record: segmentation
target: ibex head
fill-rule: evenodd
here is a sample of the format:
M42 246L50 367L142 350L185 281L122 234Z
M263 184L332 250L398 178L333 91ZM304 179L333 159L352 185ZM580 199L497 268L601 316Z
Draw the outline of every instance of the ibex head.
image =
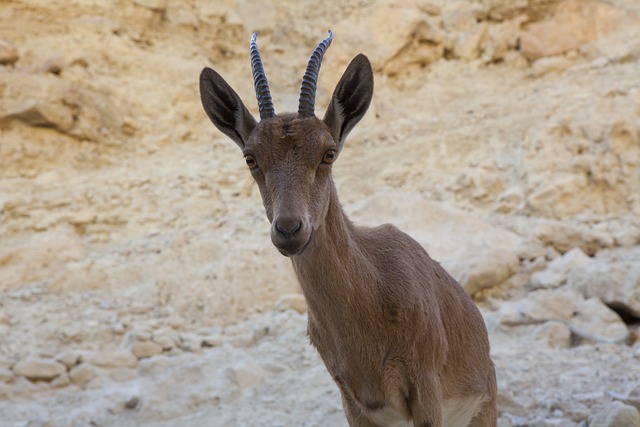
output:
M313 238L313 232L323 226L329 205L332 188L331 167L341 151L345 138L364 115L369 106L373 92L373 72L368 60L362 53L352 60L335 89L323 120L315 116L314 109L317 78L323 55L333 39L330 31L329 36L319 44L310 58L302 84L298 112L276 115L256 42L256 33L252 36L250 48L255 88L259 106L260 122L255 120L236 93L219 74L209 68L203 69L200 78L200 92L204 109L215 126L234 141L241 149L252 175L259 187L268 219L272 223L271 240L283 255L292 256L302 253Z

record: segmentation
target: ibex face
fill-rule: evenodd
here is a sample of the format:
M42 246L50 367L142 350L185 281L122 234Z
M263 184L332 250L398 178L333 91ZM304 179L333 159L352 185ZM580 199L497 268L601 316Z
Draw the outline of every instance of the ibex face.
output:
M311 239L314 230L322 224L328 207L331 164L337 156L338 148L326 126L317 117L300 117L296 115L282 115L262 122L256 126L243 149L246 162L260 190L267 216L271 223L271 240L283 255L291 256L302 252Z
M331 174L331 165L337 157L347 135L366 112L371 100L373 89L373 71L365 56L359 55L353 60L338 83L324 119L320 120L315 116L314 109L317 76L325 50L330 45L332 36L330 31L329 37L319 44L310 59L302 85L298 113L275 114L254 34L251 41L251 55L255 87L259 106L261 119L259 123L252 117L235 91L212 69L204 68L200 78L200 90L204 108L214 125L236 142L243 152L247 164L260 190L268 219L272 223L271 240L283 255L290 256L300 254L312 240L314 231L323 224L328 207L332 183Z

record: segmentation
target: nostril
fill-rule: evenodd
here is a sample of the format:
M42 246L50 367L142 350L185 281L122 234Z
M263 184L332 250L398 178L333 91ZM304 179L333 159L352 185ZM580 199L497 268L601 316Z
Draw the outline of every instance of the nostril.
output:
M275 227L278 232L284 236L288 238L292 237L301 229L302 225L301 221L294 219L282 219L275 222Z

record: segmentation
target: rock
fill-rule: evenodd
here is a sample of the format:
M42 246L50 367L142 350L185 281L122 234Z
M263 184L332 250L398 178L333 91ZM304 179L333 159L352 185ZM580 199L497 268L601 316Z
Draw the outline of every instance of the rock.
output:
M86 246L79 235L71 226L62 225L56 227L52 227L43 232L32 233L27 237L13 241L9 238L5 240L0 251L0 259L10 257L13 269L0 270L0 281L4 286L11 288L19 284L39 280L50 279L67 263L84 258L87 254ZM44 199L41 203L48 209L47 203Z
M442 58L445 49L441 43L443 36L440 19L422 11L417 6L382 3L373 3L354 14L347 16L333 28L335 34L340 36L341 44L335 44L332 63L327 63L328 73L337 73L353 58L353 50L348 46L358 46L361 51L366 52L375 70L390 75L405 72L407 67L413 64L423 66Z
M13 370L16 375L21 375L32 381L36 381L40 380L45 381L50 381L62 374L66 372L66 366L53 360L47 359L38 359L34 358L32 359L27 359L19 361L13 366Z
M457 264L445 263L445 265L470 295L474 294L480 290L498 285L506 280L516 272L519 266L519 258L511 251L496 249L496 250L469 255L465 260L459 260Z
M302 314L307 311L307 304L305 299L303 295L299 294L288 294L282 296L275 304L274 306L277 311L293 310L297 312Z
M222 346L224 342L224 338L219 334L211 334L213 335L208 335L204 337L203 338L203 346L206 347L218 347Z
M56 361L60 362L66 366L67 370L71 370L74 367L79 363L81 359L81 355L79 353L71 352L62 352L55 356Z
M640 411L640 383L633 388L631 389L627 395L623 398L623 402L628 405L634 406L636 409Z
M152 336L151 332L139 330L134 330L129 331L124 334L120 343L119 349L125 351L132 351L133 346L138 343L148 341L152 339Z
M170 350L175 347L176 344L174 340L170 335L161 333L159 334L155 334L154 332L152 339L153 342L159 345L162 349L163 350Z
M572 61L563 56L552 56L550 57L544 57L537 60L532 64L532 75L535 77L540 77L546 74L553 73L558 73L562 72L568 68L572 65Z
M589 426L608 427L640 427L640 414L636 408L617 401L613 401L607 405L593 416L589 422Z
M567 282L568 286L581 293L586 297L597 297L609 306L621 308L633 316L640 318L640 265L637 260L640 259L640 245L633 248L619 248L599 252L593 260L585 265L579 266L572 270Z
M163 348L158 344L154 342L150 341L140 341L133 343L131 348L131 352L139 359L150 357L159 354L163 353Z
M625 11L603 2L570 0L560 3L552 18L531 24L521 33L521 48L523 55L530 60L534 60L544 57L557 55L578 49L581 45L595 40L622 27L625 23Z
M137 358L132 353L125 351L104 351L101 352L90 354L85 357L85 361L89 362L99 367L114 368L122 367L133 368L137 367Z
M531 276L530 283L534 289L545 288L556 288L565 284L572 273L576 269L582 268L588 264L591 260L580 248L574 248L567 252L561 257L555 259L543 270L535 273Z
M14 45L10 42L8 40L0 39L0 65L8 65L13 64L18 61L19 57L18 51Z
M577 301L582 300L581 296L575 292L567 290L538 290L529 293L526 298L519 300L506 302L499 308L499 322L506 325L516 325L538 323L546 322L551 320L564 321L568 321L573 318Z
M253 387L265 381L267 375L263 368L256 364L245 361L241 361L236 363L232 366L225 369L225 376L243 391L251 387Z
M178 345L182 350L194 352L198 351L202 348L203 338L195 334L185 333L180 333L180 341Z
M576 307L577 315L569 321L569 326L574 333L586 339L597 342L608 343L617 343L624 342L627 338L629 334L628 328L619 316L612 310L605 305L597 298L589 298L589 299L577 302Z
M72 369L69 373L70 379L72 383L82 388L86 388L87 384L93 380L96 377L100 375L100 369L93 365L88 363L82 363Z
M549 321L535 327L533 334L533 339L537 342L542 344L548 348L569 348L571 345L571 330L564 322L558 321Z
M14 377L14 372L8 368L4 368L0 367L0 383L7 383L13 381Z
M140 6L150 9L154 11L164 11L167 7L167 0L133 0L133 4L134 3Z

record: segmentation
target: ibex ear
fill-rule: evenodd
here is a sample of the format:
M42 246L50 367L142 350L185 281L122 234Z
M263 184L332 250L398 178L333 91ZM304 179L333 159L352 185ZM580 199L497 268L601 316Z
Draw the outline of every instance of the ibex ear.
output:
M247 110L239 96L218 73L209 68L204 68L200 76L200 88L201 100L205 111L210 119L217 128L233 140L241 148L243 148L249 136L257 124L251 113Z
M373 71L369 61L363 54L359 54L350 63L340 80L335 89L330 103L323 119L336 141L341 147L347 135L363 117L369 106L372 98L374 85L373 78Z

